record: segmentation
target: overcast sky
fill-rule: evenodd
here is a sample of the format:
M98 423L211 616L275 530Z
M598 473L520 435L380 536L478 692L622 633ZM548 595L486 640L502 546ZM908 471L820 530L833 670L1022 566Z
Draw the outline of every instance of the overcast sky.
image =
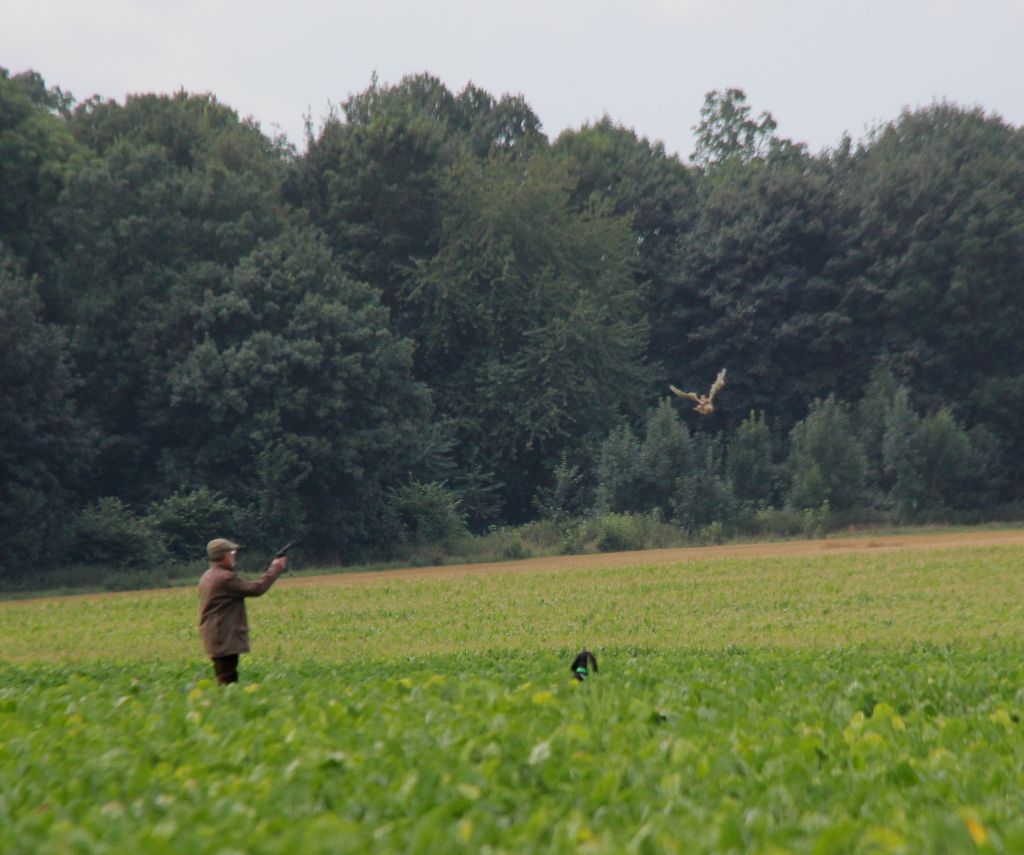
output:
M687 159L704 94L711 89L742 87L754 112L770 111L778 123L778 134L808 144L813 152L835 145L845 131L860 139L869 126L897 117L903 107L920 107L944 98L964 106L980 106L1017 126L1024 124L1024 0L620 0L514 0L289 0L0 0L0 65L16 72L32 69L81 100L95 94L118 100L133 92L209 91L241 114L254 117L268 133L281 131L302 150L305 113L318 120L329 107L366 88L374 71L385 84L411 73L430 72L457 93L470 81L496 96L521 93L538 115L549 138L605 115Z

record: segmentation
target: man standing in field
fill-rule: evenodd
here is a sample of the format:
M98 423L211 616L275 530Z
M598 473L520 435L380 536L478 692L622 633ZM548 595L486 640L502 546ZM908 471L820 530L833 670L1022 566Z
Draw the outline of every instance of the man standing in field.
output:
M250 651L245 597L260 596L268 590L287 567L287 557L283 556L275 559L260 580L251 583L238 577L234 570L239 545L229 540L219 538L209 542L206 549L211 565L199 581L200 634L207 654L212 659L217 682L221 684L238 682L238 667L239 655Z

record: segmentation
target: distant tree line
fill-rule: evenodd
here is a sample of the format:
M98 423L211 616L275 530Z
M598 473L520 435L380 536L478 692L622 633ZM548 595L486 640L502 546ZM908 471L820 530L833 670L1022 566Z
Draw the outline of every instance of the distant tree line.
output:
M22 578L44 564L196 558L210 532L229 532L255 546L301 536L308 551L325 560L387 556L407 544L457 531L598 513L650 513L690 531L729 530L773 514L828 515L883 511L906 521L962 512L993 515L1024 496L1024 131L980 110L943 103L904 113L856 143L847 137L818 155L778 135L770 113L754 116L740 89L708 93L690 164L607 118L549 139L522 97L495 97L471 84L457 94L427 74L388 87L375 80L308 131L303 153L206 94L132 95L123 102L75 99L34 73L0 74L0 578ZM722 366L729 376L713 416L700 417L667 393L667 384L704 390Z

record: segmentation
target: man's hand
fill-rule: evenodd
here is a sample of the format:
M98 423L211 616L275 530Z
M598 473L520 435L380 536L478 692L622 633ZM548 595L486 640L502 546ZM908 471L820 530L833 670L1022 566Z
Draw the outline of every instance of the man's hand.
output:
M287 570L287 564L288 560L286 556L282 556L273 560L269 568L274 571L278 576L286 570Z

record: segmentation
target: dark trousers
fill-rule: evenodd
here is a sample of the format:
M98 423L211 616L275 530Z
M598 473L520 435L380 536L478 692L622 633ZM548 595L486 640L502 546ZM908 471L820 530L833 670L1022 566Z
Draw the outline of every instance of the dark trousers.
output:
M217 682L220 684L238 683L238 670L239 654L216 657L212 657L213 664Z

